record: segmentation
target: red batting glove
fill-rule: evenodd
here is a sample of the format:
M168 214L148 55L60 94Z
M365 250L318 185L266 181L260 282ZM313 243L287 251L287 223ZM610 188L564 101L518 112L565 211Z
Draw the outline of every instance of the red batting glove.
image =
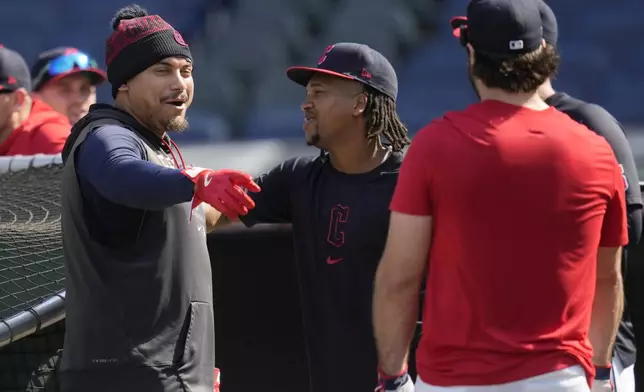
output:
M220 170L216 171L207 169L192 167L182 171L182 173L192 180L195 185L195 190L192 205L192 209L196 208L203 202L209 204L231 220L237 219L239 215L246 215L249 209L255 208L255 204L242 188L252 192L259 192L261 189L252 179L250 175L243 172L231 170Z

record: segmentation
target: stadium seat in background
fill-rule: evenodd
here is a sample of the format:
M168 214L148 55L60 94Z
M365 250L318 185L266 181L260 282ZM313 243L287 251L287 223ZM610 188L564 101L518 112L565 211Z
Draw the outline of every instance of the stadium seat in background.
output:
M582 99L597 103L605 107L623 123L637 123L643 120L640 102L644 101L644 92L642 88L641 67L637 67L638 58L644 51L644 46L639 38L644 34L644 26L641 22L641 17L644 13L644 3L639 0L626 0L606 5L600 0L548 1L556 14L559 22L559 46L562 56L561 70L555 84L556 88L577 96Z
M201 111L197 109L191 109L188 114L187 118L189 122L190 126L188 131L180 133L175 133L171 136L178 144L198 143L208 143L223 142L230 139L231 135L231 129L226 119L212 112L205 111Z
M293 6L309 23L309 25L320 28L324 25L333 14L335 2L327 0L291 0Z
M304 88L288 79L286 75L286 67L272 68L256 86L253 92L253 104L259 107L284 106L299 106L304 98L305 94Z
M435 13L437 29L438 31L449 30L449 21L452 17L457 16L462 16L466 15L467 11L467 7L469 3L469 0L443 0L436 2L436 9Z
M604 50L608 64L596 78L599 82L601 93L592 100L604 106L622 122L635 122L642 119L641 104L644 100L644 80L641 73L643 68L635 66L644 51L644 47L640 38L644 35L644 25L641 18L644 13L644 2L634 3L616 3L608 7L598 7L588 10L585 16L586 24L584 31L588 32L586 38Z
M611 60L607 51L603 48L590 42L579 39L562 41L559 46L559 50L562 60L559 72L554 82L555 89L561 90L585 100L591 101L595 101L600 98L606 87L601 81L601 76L610 72L611 68Z
M301 42L307 38L306 26L302 15L293 7L290 0L264 0L260 1L242 0L238 4L232 19L230 29L222 40L210 49L215 53L217 61L239 72L241 77L255 79L264 69L276 66L284 66L291 56L291 51L306 44Z
M393 0L372 0L376 2L366 9L361 1L350 0L339 4L315 44L311 45L299 64L314 66L327 46L334 43L350 41L364 43L385 54L395 65L403 48L410 46L419 39L420 31L415 20L408 9ZM299 108L304 96L303 88L292 82L285 75L286 66L270 68L255 87L253 96L256 107L253 113L247 120L243 137L300 137L302 130L302 114Z
M249 113L267 113L272 106L276 114L264 118L275 118L278 124L265 126L281 135L301 132L301 114L298 109L303 96L299 87L289 82L282 72L291 64L315 64L324 48L330 44L343 41L363 42L384 53L396 67L399 77L399 110L412 131L449 109L464 107L475 100L465 74L464 56L450 35L448 21L451 16L466 14L467 0L233 0L222 10L222 0L140 0L140 4L152 13L159 13L182 32L193 48L196 64L195 76L197 83L194 110L213 114L218 120L225 119L234 131L248 135L261 133L261 128L244 126L255 117ZM644 36L644 24L639 23L644 10L643 0L621 0L607 7L604 0L547 0L558 17L563 64L556 87L587 100L602 104L624 123L641 123L644 119L639 103L644 101L641 72L644 67L644 45L637 37ZM0 1L0 14L16 16L4 20L0 27L0 44L19 50L30 64L39 52L60 45L76 46L88 52L104 65L105 39L111 30L110 20L118 8L127 4L125 0L111 0L90 4L83 0L58 0L53 3L40 0ZM99 89L99 101L111 102L110 88L106 84Z
M435 42L429 42L415 50L409 57L407 61L399 70L399 85L398 110L402 120L407 126L410 132L414 133L433 119L451 110L459 110L471 103L475 102L476 98L467 78L466 53L449 31L435 36Z
M257 107L246 113L246 119L243 134L243 138L248 139L269 139L273 138L290 139L303 136L303 119L304 117L299 105L290 105L286 106Z
M369 45L383 54L394 64L398 63L402 50L416 42L420 37L420 28L410 9L406 7L398 0L371 0L368 7L360 0L347 0L338 6L333 18L329 20L324 32L321 36L321 43L316 47L319 58L320 48L338 42L357 42Z
M419 25L424 29L434 25L437 5L437 1L419 0L402 0L401 3L407 6L415 19L416 19Z
M233 70L225 67L222 63L218 61L214 53L202 48L201 44L195 44L192 50L196 63L194 71L195 89L195 95L193 107L227 116L235 111L238 106L243 104L245 96L245 88L240 79L233 74Z
M643 119L642 112L642 104L644 101L644 79L633 74L618 74L612 76L609 83L604 83L605 85L601 97L594 101L607 109L621 122L625 124L634 124L641 123Z

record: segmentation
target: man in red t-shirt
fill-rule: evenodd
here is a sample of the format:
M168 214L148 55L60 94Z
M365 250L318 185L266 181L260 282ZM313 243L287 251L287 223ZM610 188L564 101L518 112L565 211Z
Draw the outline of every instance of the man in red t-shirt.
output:
M65 116L60 114L40 100L31 97L31 78L29 70L23 58L17 52L0 46L0 156L46 154L60 153L71 129L71 125Z
M461 42L467 50L470 78L481 102L433 121L416 135L404 160L390 208L392 212L387 243L376 278L374 298L374 323L381 372L393 378L403 375L417 312L417 295L423 278L427 279L422 334L417 353L416 391L500 392L521 391L589 391L611 390L608 380L594 380L595 373L605 375L611 361L611 352L623 305L620 265L621 247L627 243L624 181L608 142L542 101L536 91L557 66L558 58L543 42L538 3L532 0L473 0L468 7L467 25L460 27Z

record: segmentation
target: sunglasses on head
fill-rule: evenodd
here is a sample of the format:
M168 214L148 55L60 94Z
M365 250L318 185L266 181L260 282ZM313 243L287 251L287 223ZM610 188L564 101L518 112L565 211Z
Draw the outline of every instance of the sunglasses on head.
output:
M467 18L462 16L458 16L451 19L450 22L453 31L453 35L458 38L461 45L465 47L468 43L468 33Z
M46 74L52 77L67 73L75 69L84 70L94 68L98 68L97 62L86 54L81 52L70 53L62 55L48 62L39 73L35 79L35 85L39 83L40 81Z

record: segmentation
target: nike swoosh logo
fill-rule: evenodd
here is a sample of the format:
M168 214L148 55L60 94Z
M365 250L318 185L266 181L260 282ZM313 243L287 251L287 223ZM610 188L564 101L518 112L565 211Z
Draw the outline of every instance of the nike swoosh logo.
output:
M336 264L343 260L343 258L340 258L334 259L330 257L327 257L327 261L326 259L327 264L331 265Z
M211 181L210 174L210 173L207 173L204 179L204 186L208 187Z

